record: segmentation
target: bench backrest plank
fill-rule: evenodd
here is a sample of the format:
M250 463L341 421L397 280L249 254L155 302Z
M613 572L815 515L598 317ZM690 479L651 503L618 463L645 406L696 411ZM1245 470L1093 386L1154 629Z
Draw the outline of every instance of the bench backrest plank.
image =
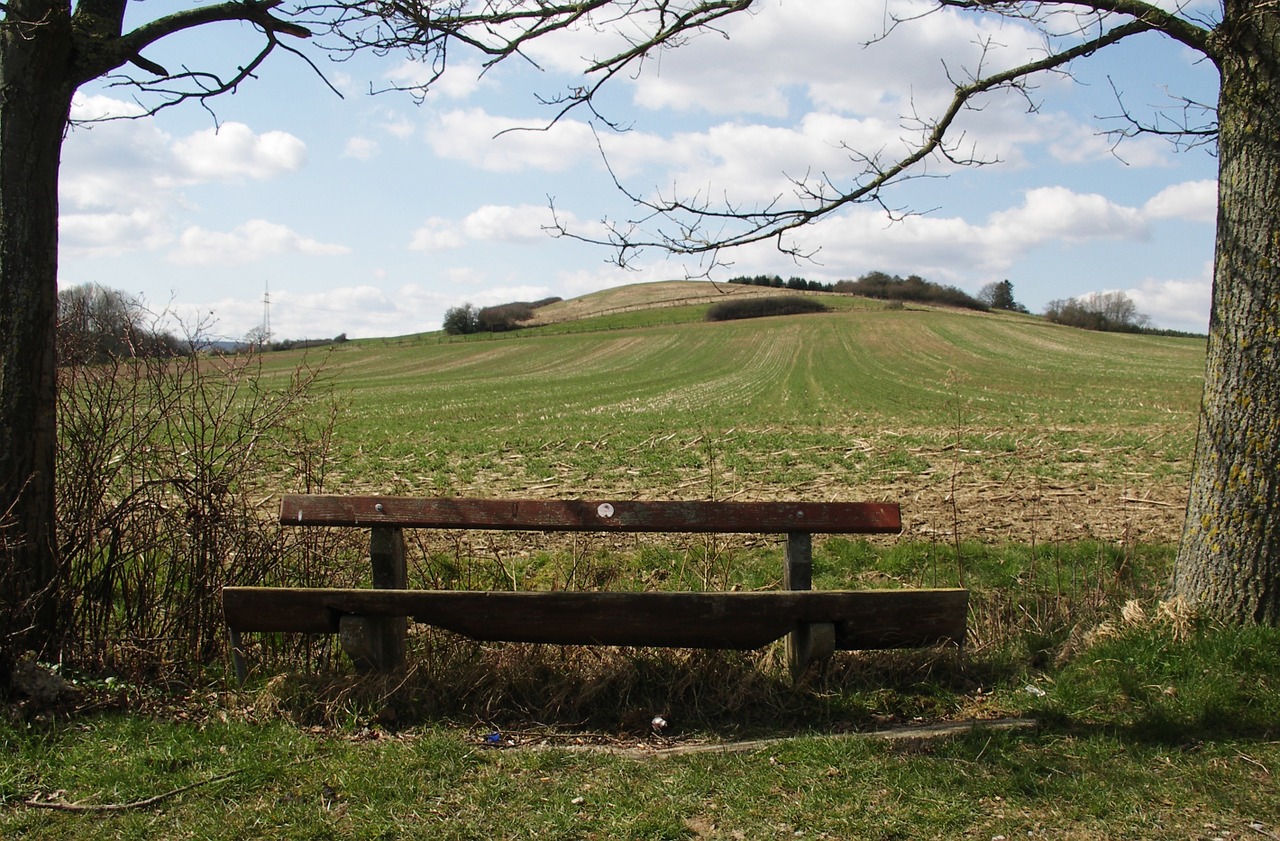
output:
M857 502L807 503L803 502L622 501L556 500L434 499L377 496L288 495L282 501L280 520L283 525L490 529L495 530L633 532L875 534L901 531L900 507L896 504Z

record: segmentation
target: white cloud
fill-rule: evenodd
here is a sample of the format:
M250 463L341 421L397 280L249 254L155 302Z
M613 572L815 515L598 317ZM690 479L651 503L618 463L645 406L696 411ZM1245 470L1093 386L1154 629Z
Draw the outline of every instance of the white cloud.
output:
M272 288L270 317L273 336L279 339L329 338L345 332L349 338L394 335L428 328L413 328L416 317L414 308L421 303L422 296L405 290L395 293L368 284L326 290L297 292L288 288ZM205 338L239 340L252 329L262 324L263 306L259 297L225 297L203 304L174 303L170 307L175 322L188 326L201 325Z
M552 222L551 212L547 207L531 205L510 206L500 205L485 205L468 215L463 223L464 234L471 240L495 242L514 242L545 239L547 235L543 228Z
M285 132L255 133L242 123L225 123L220 132L206 129L176 140L153 119L98 122L72 129L64 146L59 192L62 209L60 220L60 251L70 257L98 258L160 248L173 240L172 217L190 204L183 191L204 181L243 178L259 179L298 169L305 160L305 144ZM78 95L72 106L73 120L91 120L105 116L142 113L137 105L103 96Z
M490 242L513 243L544 241L549 235L543 228L554 221L549 207L532 205L507 206L503 205L485 205L472 212L457 223L440 217L432 217L412 234L410 250L436 251L462 247L469 242Z
M437 279L452 288L469 287L476 289L491 281L490 275L483 271L469 266L455 266L443 270L437 273Z
M1162 190L1144 205L1144 211L1151 218L1157 219L1174 218L1200 222L1215 223L1217 207L1217 182L1213 180L1198 180L1171 185Z
M816 258L821 264L917 272L933 280L958 283L973 275L1004 271L1034 248L1057 242L1083 243L1104 240L1143 240L1149 233L1139 210L1118 205L1099 195L1075 193L1063 187L1047 187L1028 190L1021 205L990 214L983 223L973 223L963 218L934 215L911 216L892 222L882 210L865 204L796 232L795 241L803 252L818 250ZM764 246L738 261L753 266L766 259ZM774 271L789 271L774 258Z
M344 156L361 160L369 160L376 156L379 150L379 146L376 141L363 137L353 137L348 140L344 149Z
M152 121L121 120L74 127L69 133L63 148L63 163L59 185L60 199L64 207L77 211L110 212L130 212L141 207L154 209L166 206L171 202L171 195L159 182L170 162L168 147L173 139ZM85 97L77 96L72 107L72 120L89 120L109 114L135 113L139 110L132 104L101 96Z
M1119 205L1098 194L1081 194L1064 187L1039 187L1027 191L1022 206L994 214L989 221L988 228L993 237L1013 243L1037 244L1052 239L1076 243L1093 240L1144 240L1150 235L1142 213L1136 209Z
M432 252L452 249L462 247L466 241L459 228L453 221L440 217L431 217L421 226L412 233L409 246L410 250Z
M99 94L86 94L78 91L73 97L70 114L72 122L87 122L124 117L140 117L145 111L139 104Z
M1164 280L1147 278L1137 287L1126 291L1139 311L1151 317L1154 323L1168 328L1202 333L1207 332L1211 303L1212 281L1212 262L1205 264L1200 275L1196 278Z
M1024 62L1042 48L1042 40L1031 27L1018 26L986 16L965 15L949 10L927 14L931 5L915 0L893 0L888 4L852 4L844 0L784 1L754 5L751 13L730 15L677 50L654 52L634 81L634 102L647 109L784 116L792 111L800 94L820 108L892 119L907 111L910 104L930 110L952 95L946 67L958 75L981 60L987 69ZM580 73L589 61L626 48L631 33L603 32L598 28L584 27L530 44L529 52L541 65L568 73ZM878 41L894 17L915 19Z
M567 119L547 128L544 122L496 116L477 108L444 112L427 131L427 140L433 151L441 157L462 161L490 172L514 172L529 169L557 172L568 170L579 165L584 155L594 154L596 144L590 127L583 122ZM520 130L524 127L537 130Z
M1164 167L1169 165L1170 146L1157 138L1147 136L1125 139L1119 144L1110 136L1100 133L1096 127L1080 124L1065 115L1060 115L1053 120L1060 127L1050 135L1053 139L1049 146L1050 155L1061 163L1078 165L1094 163L1111 159L1136 167Z
M395 138L404 139L411 137L417 130L415 124L406 118L395 115L389 115L382 124L382 129Z
M230 232L211 231L195 226L187 228L181 235L170 260L177 263L194 264L242 265L281 253L297 253L315 256L332 256L350 253L350 249L345 246L324 243L301 235L285 226L261 220L250 220Z
M136 249L152 249L161 247L172 240L172 234L164 216L152 210L137 209L131 212L97 213L64 213L60 215L59 224L60 243L65 252L79 257L90 258L114 257Z
M218 127L197 132L173 144L172 152L180 170L190 181L222 181L246 178L261 179L299 170L306 162L306 147L302 140L286 132L270 131L258 135L244 123L228 122Z

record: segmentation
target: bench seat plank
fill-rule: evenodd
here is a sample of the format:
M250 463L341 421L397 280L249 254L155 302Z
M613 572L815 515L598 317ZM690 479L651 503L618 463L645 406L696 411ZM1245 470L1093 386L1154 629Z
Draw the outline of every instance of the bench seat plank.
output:
M835 647L841 649L877 649L963 642L967 616L967 590L960 589L841 591L692 592L579 592L439 591L230 587L224 589L224 608L228 626L238 631L338 632L341 616L404 616L479 640L564 644L747 649L760 648L808 623L829 623L835 626Z
M857 502L810 503L798 502L621 501L557 500L505 500L462 498L431 499L373 496L287 495L282 500L280 523L295 526L344 526L555 531L737 533L795 533L858 534L899 533L902 527L898 504Z

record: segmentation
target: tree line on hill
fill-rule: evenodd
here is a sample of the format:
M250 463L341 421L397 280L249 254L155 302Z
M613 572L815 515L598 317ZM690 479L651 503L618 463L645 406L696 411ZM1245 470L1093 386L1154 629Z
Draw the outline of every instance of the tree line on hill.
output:
M894 301L910 301L986 311L992 308L991 303L986 303L953 286L945 286L928 281L914 274L904 278L881 271L871 271L854 280L841 280L834 283L824 283L794 276L785 281L778 275L741 276L729 279L729 283L802 291L831 292Z
M956 307L986 312L993 310L1028 313L1028 309L1016 300L1012 281L1006 280L988 283L974 297L956 287L932 283L915 274L904 278L881 271L872 271L856 279L825 283L794 276L784 281L779 275L742 276L729 279L728 283L802 291L818 291L861 296L897 302L912 302ZM1043 315L1050 322L1088 330L1188 337L1196 334L1151 327L1150 317L1138 311L1136 304L1124 292L1112 291L1050 301Z
M450 335L463 335L484 332L504 332L520 328L533 317L536 310L547 305L561 301L561 297L549 297L533 302L516 302L480 308L468 303L446 309L443 321L443 331Z

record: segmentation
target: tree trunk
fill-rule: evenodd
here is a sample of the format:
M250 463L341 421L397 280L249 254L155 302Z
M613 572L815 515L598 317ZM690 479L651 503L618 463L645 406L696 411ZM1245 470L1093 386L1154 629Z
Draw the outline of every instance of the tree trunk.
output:
M5 19L0 29L0 565L0 690L7 684L14 655L30 649L51 656L60 639L63 615L55 537L55 357L57 280L58 179L60 151L75 87L70 74L71 47L69 4L46 0L18 0L6 3Z
M1280 15L1275 6L1254 0L1228 0L1219 30L1221 86L1219 108L1219 198L1213 299L1205 383L1187 515L1173 582L1173 592L1229 621L1280 624Z

